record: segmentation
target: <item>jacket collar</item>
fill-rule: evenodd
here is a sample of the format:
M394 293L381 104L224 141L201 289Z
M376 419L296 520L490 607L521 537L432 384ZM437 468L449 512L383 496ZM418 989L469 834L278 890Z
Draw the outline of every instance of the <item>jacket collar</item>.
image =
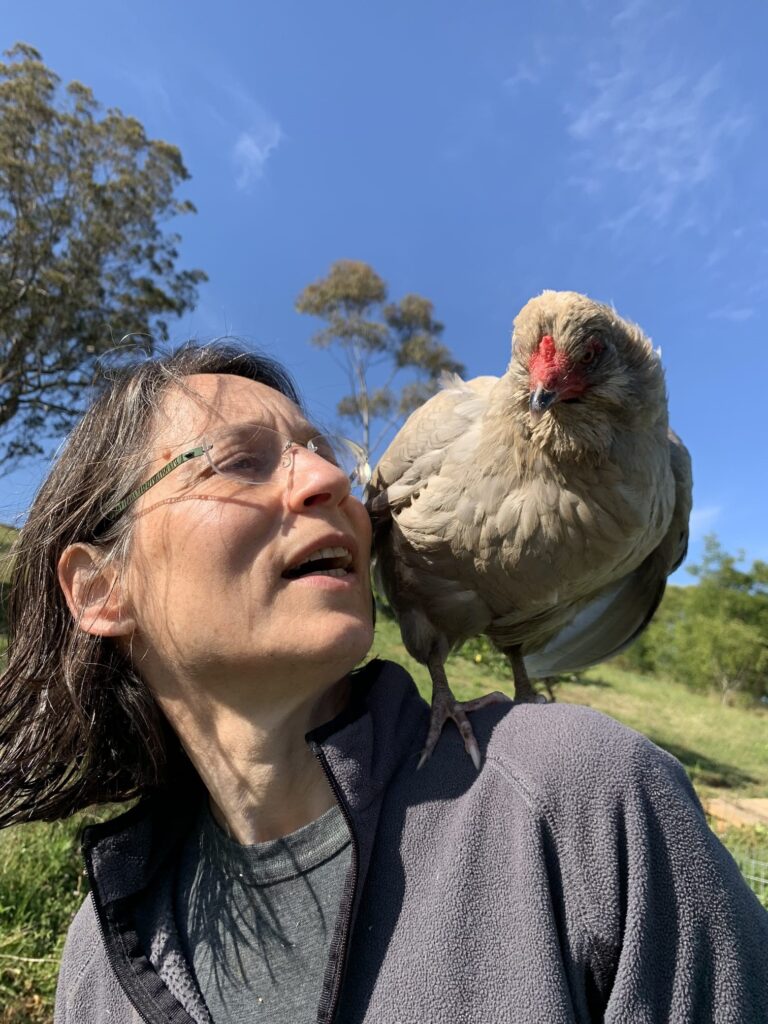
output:
M175 852L204 796L204 788L194 772L178 784L174 793L148 797L122 816L85 830L83 844L95 909L109 961L133 1005L148 1022L171 1019L180 1024L211 1024L209 1016L180 947L172 904L172 875ZM339 996L349 938L358 912L384 793L389 780L410 760L415 771L419 747L426 730L428 710L407 673L397 665L376 659L354 674L353 698L343 713L305 737L327 775L353 835L354 867L345 889L323 990L319 1020L330 1021Z
M354 822L379 798L393 775L410 756L415 770L419 744L426 732L427 710L409 675L398 665L375 658L353 674L352 700L346 709L329 722L307 734L307 743L325 759L338 795ZM172 792L160 792L144 799L127 812L111 820L88 827L83 834L83 850L97 903L104 905L136 895L146 888L174 851L179 837L184 835L205 793L197 775L190 771Z

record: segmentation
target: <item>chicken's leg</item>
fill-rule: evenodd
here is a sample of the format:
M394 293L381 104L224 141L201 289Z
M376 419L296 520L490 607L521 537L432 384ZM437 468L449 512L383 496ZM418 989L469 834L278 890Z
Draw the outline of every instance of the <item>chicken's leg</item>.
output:
M530 703L546 703L546 698L535 692L527 672L519 644L506 648L502 648L503 652L509 659L512 666L515 689L515 699L521 702Z
M428 657L427 664L431 677L433 690L429 731L418 765L420 769L432 753L448 718L454 721L463 739L465 748L477 770L481 767L480 751L471 726L466 714L497 702L509 702L509 696L497 691L469 701L460 702L455 699L447 680L443 658L436 646Z

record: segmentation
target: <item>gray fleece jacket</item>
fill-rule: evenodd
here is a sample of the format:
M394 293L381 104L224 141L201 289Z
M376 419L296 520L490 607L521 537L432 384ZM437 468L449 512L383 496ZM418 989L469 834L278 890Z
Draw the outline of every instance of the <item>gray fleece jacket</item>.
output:
M320 1024L578 1024L601 1021L607 1024L766 1024L768 1020L768 916L746 885L731 857L710 831L694 793L679 763L635 732L596 712L568 705L496 705L473 714L473 725L485 759L476 773L454 729L448 727L426 767L415 771L429 712L402 668L376 661L358 674L353 707L308 738L339 800L353 835L353 856L333 940L317 1019ZM178 793L145 801L116 820L88 829L83 844L93 891L71 925L61 966L55 1024L209 1023L208 1013L181 950L172 905L174 858L196 801Z

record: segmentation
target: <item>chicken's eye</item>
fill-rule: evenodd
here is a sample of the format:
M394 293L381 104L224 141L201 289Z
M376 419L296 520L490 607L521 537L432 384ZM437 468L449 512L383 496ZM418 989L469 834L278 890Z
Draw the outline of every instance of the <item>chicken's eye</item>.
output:
M579 361L582 365L588 365L594 362L600 355L604 348L604 342L597 336L591 336L588 340L587 346Z

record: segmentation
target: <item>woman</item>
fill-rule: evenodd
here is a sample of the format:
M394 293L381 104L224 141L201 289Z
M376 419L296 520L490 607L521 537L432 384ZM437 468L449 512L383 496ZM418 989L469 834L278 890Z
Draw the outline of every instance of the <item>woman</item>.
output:
M143 797L127 814L85 832L84 850L92 891L71 926L60 973L56 1010L58 1022L137 1021L526 1021L763 1021L768 1019L768 918L709 829L681 766L640 736L589 710L557 705L493 706L473 716L485 763L476 774L455 732L446 731L428 765L415 772L429 713L402 669L375 661L353 673L372 643L368 518L349 488L364 475L358 450L309 424L283 371L267 360L226 347L187 347L172 356L141 364L110 383L72 436L33 506L16 554L8 670L3 680L2 770L3 822L59 817L94 803Z

